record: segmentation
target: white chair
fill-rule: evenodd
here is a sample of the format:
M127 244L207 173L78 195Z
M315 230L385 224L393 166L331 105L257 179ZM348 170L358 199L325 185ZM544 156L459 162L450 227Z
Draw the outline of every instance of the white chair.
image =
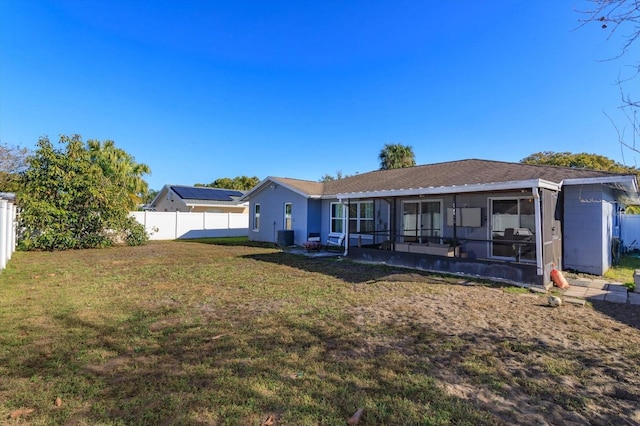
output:
M339 233L329 233L328 236L326 244L327 248L328 249L333 248L337 248L339 249L344 248L345 236L345 234Z

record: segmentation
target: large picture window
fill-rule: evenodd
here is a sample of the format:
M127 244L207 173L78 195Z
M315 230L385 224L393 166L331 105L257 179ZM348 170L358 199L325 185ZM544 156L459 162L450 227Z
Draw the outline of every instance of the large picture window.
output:
M255 231L259 231L260 225L260 204L256 204L254 205L253 224L253 230Z
M340 203L331 203L331 218L330 233L344 233L344 212L345 206Z
M373 233L375 228L374 219L374 206L372 201L368 201L366 202L357 202L349 204L349 233Z

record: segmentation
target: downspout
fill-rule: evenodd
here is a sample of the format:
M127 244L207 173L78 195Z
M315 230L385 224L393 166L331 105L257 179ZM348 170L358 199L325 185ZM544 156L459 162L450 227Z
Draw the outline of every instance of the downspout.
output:
M539 189L533 186L532 191L533 197L535 201L534 204L534 208L535 226L536 230L535 234L536 252L536 256L537 276L544 276L543 253L542 232L542 228L541 205L542 201L540 196ZM544 281L542 284L545 285Z
M453 241L454 257L458 257L457 254L458 251L457 246L458 242L457 237L457 210L456 195L454 192L453 197L453 213L452 211L453 219Z

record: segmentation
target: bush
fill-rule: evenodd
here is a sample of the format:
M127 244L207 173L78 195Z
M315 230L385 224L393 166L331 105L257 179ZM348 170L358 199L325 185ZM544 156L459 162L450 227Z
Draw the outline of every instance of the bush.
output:
M146 231L144 225L138 222L133 218L130 217L125 225L125 237L124 239L128 246L138 246L143 245L148 242L149 236Z

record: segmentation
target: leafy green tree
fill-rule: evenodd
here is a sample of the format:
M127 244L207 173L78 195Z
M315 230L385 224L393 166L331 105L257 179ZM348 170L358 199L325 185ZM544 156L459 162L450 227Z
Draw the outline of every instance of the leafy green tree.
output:
M148 185L142 176L151 172L150 168L145 164L137 163L133 156L121 149L116 147L114 142L110 140L101 143L99 140L87 140L87 145L92 162L97 164L102 168L104 175L114 183L123 186L127 191L129 200L128 207L131 210L135 210L142 202L144 197L148 191Z
M148 204L152 202L156 197L159 193L159 190L149 189L144 196L142 200L142 201L144 204Z
M380 165L380 170L385 170L401 168L415 166L415 155L411 146L408 146L400 144L385 144L379 155Z
M130 187L123 185L123 181L113 173L103 157L97 155L84 143L79 135L59 137L62 148L56 148L47 137L40 137L36 152L28 158L28 167L23 176L24 188L17 194L21 210L19 218L19 247L28 251L32 249L55 250L82 248L93 248L109 246L120 238L132 245L142 244L148 239L143 226L130 217Z
M623 173L640 174L640 169L634 167L630 167L615 161L609 158L598 154L561 152L545 151L532 154L526 157L519 162L529 164L547 165L563 167L578 168L619 173Z
M193 186L198 186L207 187L240 190L249 190L255 187L260 181L260 180L257 176L251 177L246 176L238 176L234 178L230 178L226 177L217 179L209 184L203 184L197 183Z
M23 148L19 146L12 146L5 144L0 144L0 192L17 192L21 185L20 178L20 173L27 169L27 159L29 152L27 148Z

